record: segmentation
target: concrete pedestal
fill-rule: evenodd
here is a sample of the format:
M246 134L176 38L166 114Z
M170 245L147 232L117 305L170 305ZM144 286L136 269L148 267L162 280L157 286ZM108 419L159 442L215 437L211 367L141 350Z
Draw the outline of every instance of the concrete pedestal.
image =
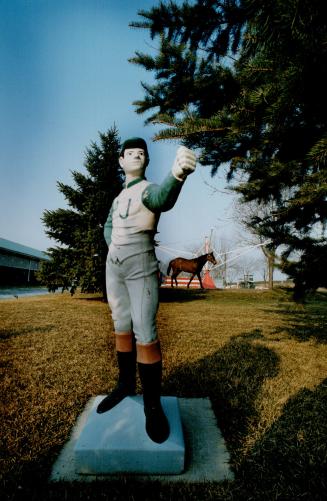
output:
M185 466L183 472L179 474L154 474L149 466L149 462L147 459L147 470L142 473L115 473L103 474L99 472L86 474L77 472L82 468L85 473L87 468L94 467L97 461L95 450L91 454L93 458L90 462L84 455L87 451L82 442L83 431L90 419L94 419L94 425L97 429L100 421L107 422L110 411L101 415L96 415L96 406L102 397L93 397L88 403L76 422L69 440L62 449L53 466L50 478L51 482L81 482L108 481L108 479L121 479L122 475L127 478L138 478L143 481L178 482L218 482L224 480L233 480L234 477L229 465L229 455L210 403L208 398L178 398L185 443ZM143 445L149 441L146 447L150 446L149 454L154 458L166 453L162 444L155 444L148 438L144 429L140 431L144 439ZM170 425L172 420L170 412L166 404L173 397L162 397L163 406L169 415ZM143 414L142 396L137 398L132 405L138 405L138 413ZM124 422L120 421L122 427L116 431L121 435L127 432L128 427ZM117 458L121 458L120 449L122 445L119 441L119 449L115 453ZM108 434L113 430L102 425L102 429L106 428ZM91 430L87 436L91 437L96 430ZM170 438L171 444L175 441L173 433ZM97 450L102 451L101 441ZM101 439L105 440L107 434L103 434ZM175 450L175 462L178 455ZM140 438L135 434L134 440ZM126 459L126 449L123 453ZM162 459L157 459L159 465ZM98 437L102 436L99 432ZM143 451L139 451L143 455Z
M96 411L97 406L104 397L98 395L89 411L86 422L81 431L74 448L75 468L77 473L87 474L137 473L160 474L177 474L183 472L184 466L185 448L177 397L161 397L162 406L169 422L170 428L169 438L163 444L157 444L150 439L145 430L145 420L143 404L143 398L139 396L127 397L111 410L100 415Z

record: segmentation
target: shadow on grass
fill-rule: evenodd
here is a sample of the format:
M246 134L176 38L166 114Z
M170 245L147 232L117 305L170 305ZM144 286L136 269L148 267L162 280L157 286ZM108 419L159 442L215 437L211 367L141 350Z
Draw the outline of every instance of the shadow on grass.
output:
M308 296L306 304L300 305L290 301L281 302L281 308L274 310L274 314L278 313L284 321L282 325L275 329L274 334L287 333L290 337L294 338L298 341L307 341L310 339L314 339L318 342L324 344L327 342L327 296L323 293L316 293L316 295Z
M220 427L229 445L230 451L233 456L233 463L237 463L236 455L243 442L250 424L255 424L258 416L255 407L256 400L264 381L277 375L279 368L279 356L273 351L265 347L252 344L250 340L262 337L261 331L257 329L233 338L223 348L212 355L189 365L180 366L165 382L163 389L165 393L185 397L210 397Z
M107 302L105 297L101 295L97 296L98 295L89 296L91 295L87 295L84 297L75 297L74 299L78 300L79 301L86 301L103 302Z
M259 440L245 458L239 470L239 481L247 484L248 489L257 493L256 499L262 499L267 492L275 492L275 499L291 500L298 499L319 500L326 499L327 480L327 449L326 445L327 427L327 378L313 391L304 388L300 391L285 404L281 417L274 423L261 440Z
M12 329L8 329L0 328L0 340L5 340L27 334L34 333L46 334L57 328L57 326L53 325L47 325L49 326L35 327L27 327L21 328L18 330Z
M327 380L320 384L315 391L304 389L286 403L281 416L246 455L242 452L249 426L255 427L259 419L255 404L264 381L277 375L279 368L279 358L275 352L268 348L251 343L251 341L263 337L259 329L234 338L220 350L211 356L200 360L194 364L184 365L168 377L164 385L164 393L169 394L176 394L181 397L210 397L218 424L226 440L231 457L231 463L236 475L236 481L230 485L229 495L236 499L254 499L262 501L264 499L314 499L319 500L325 499L327 483L327 449L326 445L327 427Z
M205 289L189 289L180 287L176 287L172 288L171 287L163 288L159 287L159 301L164 303L175 302L177 303L182 302L195 301L193 300L206 299L209 292L213 292ZM93 295L85 293L85 297L79 296L73 298L79 301L90 301L107 302L106 298L101 295Z
M168 303L172 302L179 303L191 301L200 300L206 299L208 292L207 290L195 289L178 288L174 287L175 288L159 288L159 301L163 303Z

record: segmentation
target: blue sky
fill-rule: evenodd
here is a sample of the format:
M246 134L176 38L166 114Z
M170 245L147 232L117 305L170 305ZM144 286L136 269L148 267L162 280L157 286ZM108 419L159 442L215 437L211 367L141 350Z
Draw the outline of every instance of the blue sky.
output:
M136 51L149 52L155 45L146 31L128 28L129 22L137 19L137 9L149 9L157 1L107 0L0 0L0 54L1 68L0 93L0 236L41 250L55 244L47 238L41 221L42 211L66 206L64 198L57 190L56 180L72 184L71 170L84 171L83 163L85 148L98 139L98 131L104 132L115 123L122 139L138 135L148 140L151 161L146 175L149 180L159 183L171 167L178 144L173 142L151 142L156 127L144 126L145 116L136 115L132 102L143 97L140 81L151 82L152 75L127 61ZM174 209L162 215L159 225L159 239L162 244L178 249L198 247L213 228L217 237L231 238L235 231L231 221L233 196L212 190L207 183L221 189L225 187L225 181L216 177L212 180L208 168L198 166L196 173L190 176Z

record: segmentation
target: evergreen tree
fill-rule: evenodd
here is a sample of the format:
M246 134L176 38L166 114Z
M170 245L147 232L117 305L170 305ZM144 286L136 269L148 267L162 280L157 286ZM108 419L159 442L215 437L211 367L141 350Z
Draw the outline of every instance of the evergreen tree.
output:
M135 103L139 113L155 111L148 120L168 125L156 135L156 140L182 138L184 145L202 149L202 165L210 165L213 176L224 162L229 162L228 179L245 202L254 201L260 204L274 204L277 210L264 220L253 219L253 224L260 224L260 235L272 239L274 248L279 247L283 252L283 270L293 277L298 296L308 290L327 285L327 268L323 266L327 248L325 226L327 214L327 140L325 98L327 83L325 6L323 0L287 0L283 1L249 0L198 0L191 3L161 2L149 11L139 11L143 21L132 23L133 27L149 29L151 37L158 40L159 52L154 56L138 53L131 61L155 73L155 85L143 84L145 98Z
M113 127L106 133L100 133L100 146L95 141L86 149L84 165L88 174L73 171L72 175L75 183L75 188L61 182L57 182L59 190L64 196L70 208L44 211L42 220L46 227L46 234L61 245L47 250L52 260L43 264L39 276L51 292L59 288L69 290L73 294L78 286L82 292L91 292L102 291L105 297L105 265L107 253L107 246L103 236L103 227L113 200L122 189L123 175L118 162L120 146L117 129Z

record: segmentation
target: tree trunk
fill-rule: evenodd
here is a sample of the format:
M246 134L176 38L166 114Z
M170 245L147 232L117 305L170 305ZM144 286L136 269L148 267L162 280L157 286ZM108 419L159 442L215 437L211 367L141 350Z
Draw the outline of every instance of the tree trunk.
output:
M273 254L269 254L268 258L267 256L268 266L268 287L271 291L273 288L273 275L274 271L275 257Z
M268 276L268 287L270 290L273 289L273 276L275 264L275 250L270 250L266 247L264 246L263 245L262 250L267 260Z

